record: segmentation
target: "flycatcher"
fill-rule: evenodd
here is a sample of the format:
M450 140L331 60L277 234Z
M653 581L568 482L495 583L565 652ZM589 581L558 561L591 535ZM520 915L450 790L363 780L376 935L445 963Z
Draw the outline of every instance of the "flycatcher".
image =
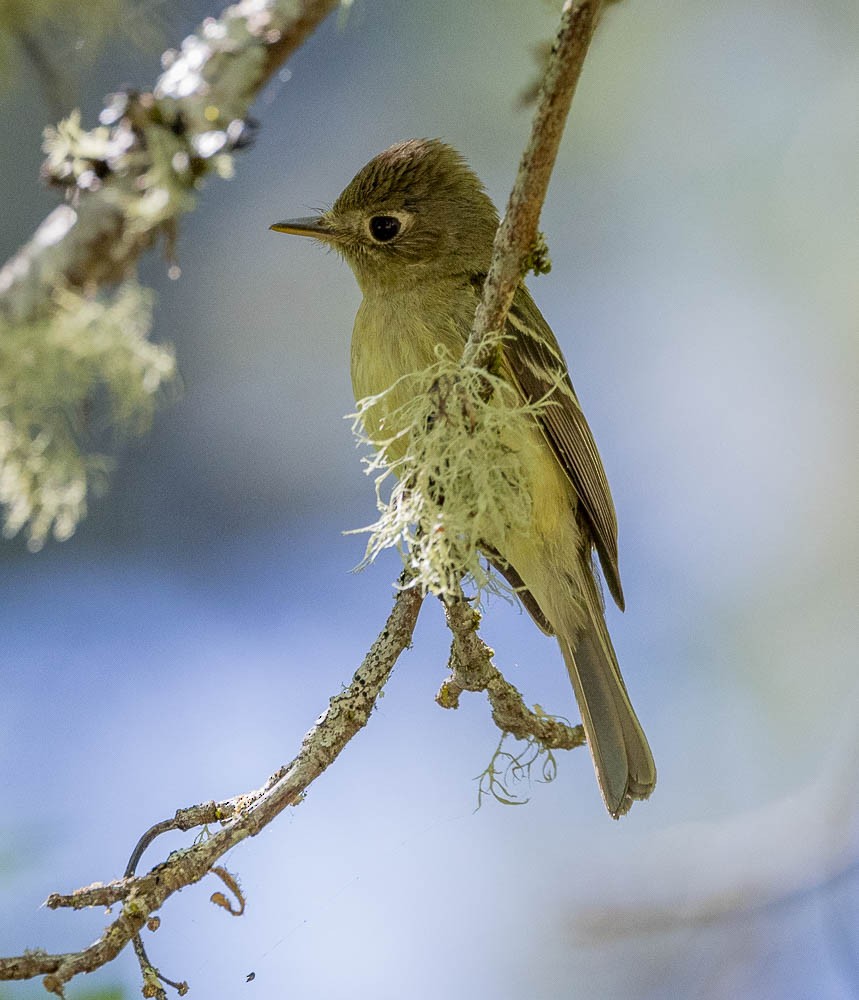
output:
M525 404L546 400L517 437L531 496L531 525L498 545L492 537L485 540L486 556L510 583L541 630L557 637L572 683L605 805L614 818L624 814L635 800L648 798L656 783L656 771L650 748L630 701L604 619L602 599L592 557L596 550L610 594L622 610L625 605L619 576L616 515L602 462L574 391L558 342L523 283L519 285L507 320L498 369ZM454 149L437 140L410 140L386 149L360 170L328 211L317 217L288 220L271 226L275 231L311 237L337 250L352 268L363 295L354 326L351 349L351 375L356 400L382 393L405 376L428 368L437 360L436 348L440 343L458 358L469 334L491 258L499 215L477 176ZM383 415L365 419L367 435L381 444ZM387 414L397 411L396 397L387 405Z

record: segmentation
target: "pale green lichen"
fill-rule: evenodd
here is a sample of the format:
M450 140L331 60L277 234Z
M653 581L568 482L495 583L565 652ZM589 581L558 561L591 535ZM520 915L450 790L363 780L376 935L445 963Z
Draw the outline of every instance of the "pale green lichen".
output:
M551 272L552 264L547 241L543 232L538 231L533 244L525 261L524 268L526 272L532 272L536 275L547 274Z
M55 127L45 128L43 148L47 156L44 173L59 184L93 190L103 186L94 169L94 164L103 164L112 174L111 190L113 199L123 209L127 222L121 239L131 240L177 218L194 207L196 184L188 169L188 145L186 139L155 121L137 125L145 129L145 142L140 142L129 119L124 117L112 125L101 125L89 130L82 128L80 112L75 110ZM232 160L226 152L212 157L213 168L223 177L229 176Z
M414 586L441 597L459 596L463 577L471 577L478 590L496 589L498 579L492 576L480 552L488 540L497 551L505 551L504 539L529 529L532 513L529 479L520 444L545 401L525 405L510 382L477 366L467 365L441 351L437 362L426 370L406 375L382 394L360 400L352 425L358 439L377 450L366 462L367 472L376 476L378 521L364 529L370 534L362 567L388 547L398 550ZM388 438L370 441L364 428L378 425L377 407L384 408Z
M557 761L551 749L542 744L535 736L524 740L524 747L518 754L502 749L510 734L503 733L486 769L476 777L478 784L478 810L486 796L490 796L502 805L522 805L530 800L514 787L525 783L530 786L532 779L542 783L549 783L557 777ZM536 779L533 772L539 767ZM552 717L565 722L559 717Z
M94 436L90 418L95 400L100 419L109 421L112 436L143 432L149 425L160 390L175 376L175 360L171 350L146 339L151 323L152 293L129 281L108 298L90 299L69 291L57 291L51 315L31 323L13 325L0 321L0 506L6 538L25 530L29 548L38 550L51 534L60 541L69 537L85 514L88 494L104 482L111 461L87 446Z

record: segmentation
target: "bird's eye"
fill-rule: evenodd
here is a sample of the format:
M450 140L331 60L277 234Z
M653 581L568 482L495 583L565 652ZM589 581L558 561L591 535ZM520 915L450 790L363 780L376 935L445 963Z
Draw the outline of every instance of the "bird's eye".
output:
M369 230L371 235L376 241L384 243L390 241L398 235L401 229L401 223L399 219L394 216L382 215L372 217L369 221Z

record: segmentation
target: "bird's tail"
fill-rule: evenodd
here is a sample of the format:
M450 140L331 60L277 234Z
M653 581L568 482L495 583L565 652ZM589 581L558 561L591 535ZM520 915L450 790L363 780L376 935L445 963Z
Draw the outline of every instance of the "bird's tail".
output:
M587 613L585 627L574 630L558 629L558 638L572 683L605 805L613 818L618 818L629 810L634 800L647 799L656 785L656 769L648 742L630 701L603 616L602 604L592 577L588 574L585 599Z

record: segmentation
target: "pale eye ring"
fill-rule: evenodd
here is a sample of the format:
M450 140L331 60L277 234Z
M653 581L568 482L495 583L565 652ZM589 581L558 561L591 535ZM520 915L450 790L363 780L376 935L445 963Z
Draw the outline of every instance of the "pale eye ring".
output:
M385 243L394 239L400 232L402 228L402 223L400 219L392 215L378 215L370 218L368 223L368 227L370 234L374 240L381 243Z

